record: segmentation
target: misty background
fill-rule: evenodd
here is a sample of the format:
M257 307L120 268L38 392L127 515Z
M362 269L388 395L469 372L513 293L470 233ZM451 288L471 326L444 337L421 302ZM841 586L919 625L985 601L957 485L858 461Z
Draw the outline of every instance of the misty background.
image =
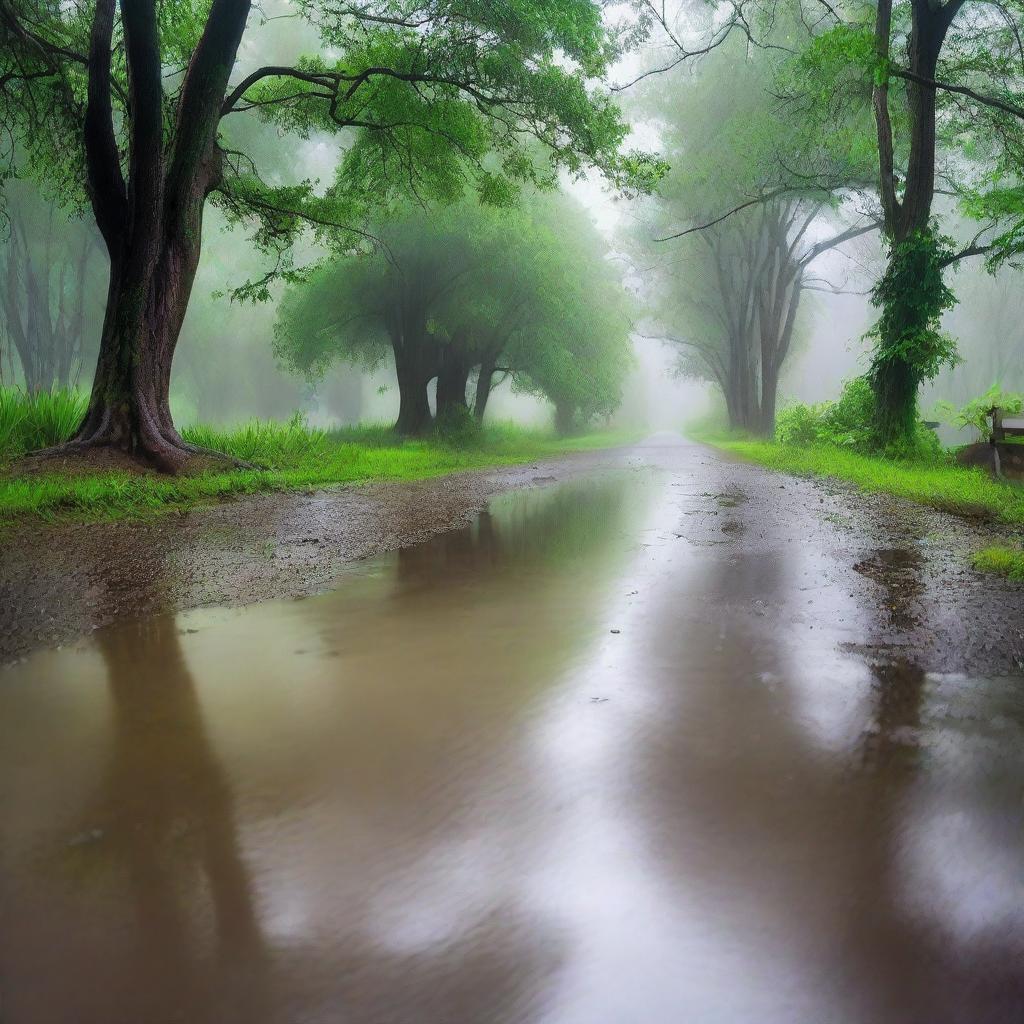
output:
M299 410L315 425L392 422L399 408L392 365L367 373L345 363L335 364L318 383L279 366L273 351L274 326L283 285L272 284L269 302L235 301L231 291L267 273L273 263L250 244L245 229L229 226L220 210L207 205L202 259L175 361L171 400L175 420L183 427L198 421L227 426L253 417L283 419ZM10 186L11 223L0 248L0 383L47 387L48 366L29 368L16 343L14 322L24 335L79 330L67 375L71 384L88 389L96 356L106 281L106 255L90 219L59 210L46 194L25 181ZM843 381L866 370L869 346L862 338L877 316L867 294L883 267L880 238L874 232L825 255L815 266L815 282L800 305L792 349L780 377L779 408L792 401L814 402L837 397ZM1016 272L1008 267L991 276L977 259L961 264L949 277L960 303L945 316L944 326L957 340L963 361L922 389L921 412L926 418L937 399L960 405L997 382L1006 390L1024 390L1024 307ZM631 340L637 361L625 384L622 403L608 425L646 431L675 430L722 407L719 391L706 381L689 377L680 347L645 335L640 323ZM313 138L282 148L273 127L248 119L228 120L225 132L245 132L245 145L272 169L277 161L280 181L302 178L329 180L340 157L337 138ZM598 179L564 180L562 188L581 203L603 235L628 287L640 295L650 283L635 259L622 254L621 233L643 231L635 202L611 196ZM285 19L247 35L235 77L273 57L284 62L313 47L315 39L305 21ZM496 388L486 418L539 426L551 424L552 404L533 395L517 394L507 382ZM699 243L694 235L659 244L683 277ZM632 111L625 93L626 114L635 120L635 143L658 150L659 134ZM620 82L651 61L651 54L640 50L619 67ZM323 254L301 246L294 257L296 266L314 262ZM942 429L947 443L972 439L949 428ZM80 295L67 285L72 279L81 281ZM268 8L270 14L288 5L279 3Z

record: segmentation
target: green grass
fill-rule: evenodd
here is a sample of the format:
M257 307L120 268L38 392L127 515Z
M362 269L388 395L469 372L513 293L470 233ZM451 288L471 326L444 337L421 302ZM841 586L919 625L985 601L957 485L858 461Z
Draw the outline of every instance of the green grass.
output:
M1024 524L1024 488L993 479L981 469L961 467L948 462L912 462L858 454L830 445L796 446L697 431L695 438L775 470L800 475L827 477L849 482L865 492L886 493L941 510L963 515L980 516L1015 525Z
M1015 581L1024 581L1024 549L997 545L985 548L975 553L972 559L974 567L979 570L1004 575Z
M630 440L622 434L600 433L565 439L503 423L490 426L456 445L442 435L419 440L401 440L388 427L374 426L328 431L308 428L297 418L288 423L254 422L229 430L198 426L182 431L190 442L260 464L261 468L218 471L181 477L116 472L76 475L51 474L21 477L9 474L0 478L0 521L27 516L111 519L140 516L166 510L182 509L234 495L270 490L309 489L337 484L385 480L425 479L463 470L519 463L569 452L613 446Z
M16 387L0 386L0 455L10 457L59 444L70 438L84 416L88 405L88 393L54 385L50 390L27 393Z

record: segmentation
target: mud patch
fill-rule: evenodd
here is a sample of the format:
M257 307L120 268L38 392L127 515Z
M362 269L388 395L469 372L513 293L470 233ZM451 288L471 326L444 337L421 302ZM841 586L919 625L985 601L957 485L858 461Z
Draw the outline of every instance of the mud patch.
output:
M466 525L494 494L517 488L560 481L621 468L631 452L630 448L574 454L523 466L460 473L428 480L340 487L310 492L260 493L193 509L186 515L169 514L146 520L99 523L19 523L6 528L0 548L0 661L10 661L34 649L65 644L118 620L213 605L234 606L278 598L306 596L330 588L353 561L414 545L438 533Z
M915 605L924 590L920 575L923 558L920 551L915 548L877 549L868 557L854 564L853 570L871 579L881 587L883 592L882 610L888 615L890 625L901 631L905 631L918 624L921 616Z

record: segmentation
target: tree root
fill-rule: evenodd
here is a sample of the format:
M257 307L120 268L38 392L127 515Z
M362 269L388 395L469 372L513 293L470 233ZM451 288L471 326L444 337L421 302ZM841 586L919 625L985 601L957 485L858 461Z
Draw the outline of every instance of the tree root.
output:
M106 450L123 456L145 469L151 469L163 474L177 476L212 467L197 465L200 461L223 463L225 468L255 470L266 468L226 453L191 444L180 439L172 441L162 437L159 445L143 444L136 438L134 444L95 435L88 438L77 437L58 445L28 453L24 456L30 463L45 462L57 459L88 459L91 454Z

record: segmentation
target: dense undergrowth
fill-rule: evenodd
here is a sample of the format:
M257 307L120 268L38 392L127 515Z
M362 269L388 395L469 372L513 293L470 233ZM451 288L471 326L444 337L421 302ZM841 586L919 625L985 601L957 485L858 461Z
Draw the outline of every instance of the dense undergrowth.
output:
M794 403L780 410L777 418L775 440L790 447L831 446L843 451L878 456L878 444L874 422L875 399L868 376L860 376L846 382L838 399L811 404ZM884 452L887 459L928 463L948 461L948 455L943 449L937 434L917 419L908 437Z
M59 443L70 436L80 418L66 414L65 403L49 398L26 400L22 395L21 406L38 401L37 419L45 424L30 427L24 409L10 413L9 403L0 406L0 455L8 470L0 476L0 520L26 515L119 518L185 507L231 495L270 490L302 489L341 483L428 478L462 470L523 462L560 453L610 446L628 440L624 435L606 432L561 439L553 434L500 423L477 429L440 430L422 439L400 439L388 426L376 425L327 430L311 427L298 415L288 422L255 421L230 429L199 425L182 430L183 437L194 445L231 455L255 467L172 477L154 473L100 472L71 475L59 472L20 476L14 460L27 450Z

